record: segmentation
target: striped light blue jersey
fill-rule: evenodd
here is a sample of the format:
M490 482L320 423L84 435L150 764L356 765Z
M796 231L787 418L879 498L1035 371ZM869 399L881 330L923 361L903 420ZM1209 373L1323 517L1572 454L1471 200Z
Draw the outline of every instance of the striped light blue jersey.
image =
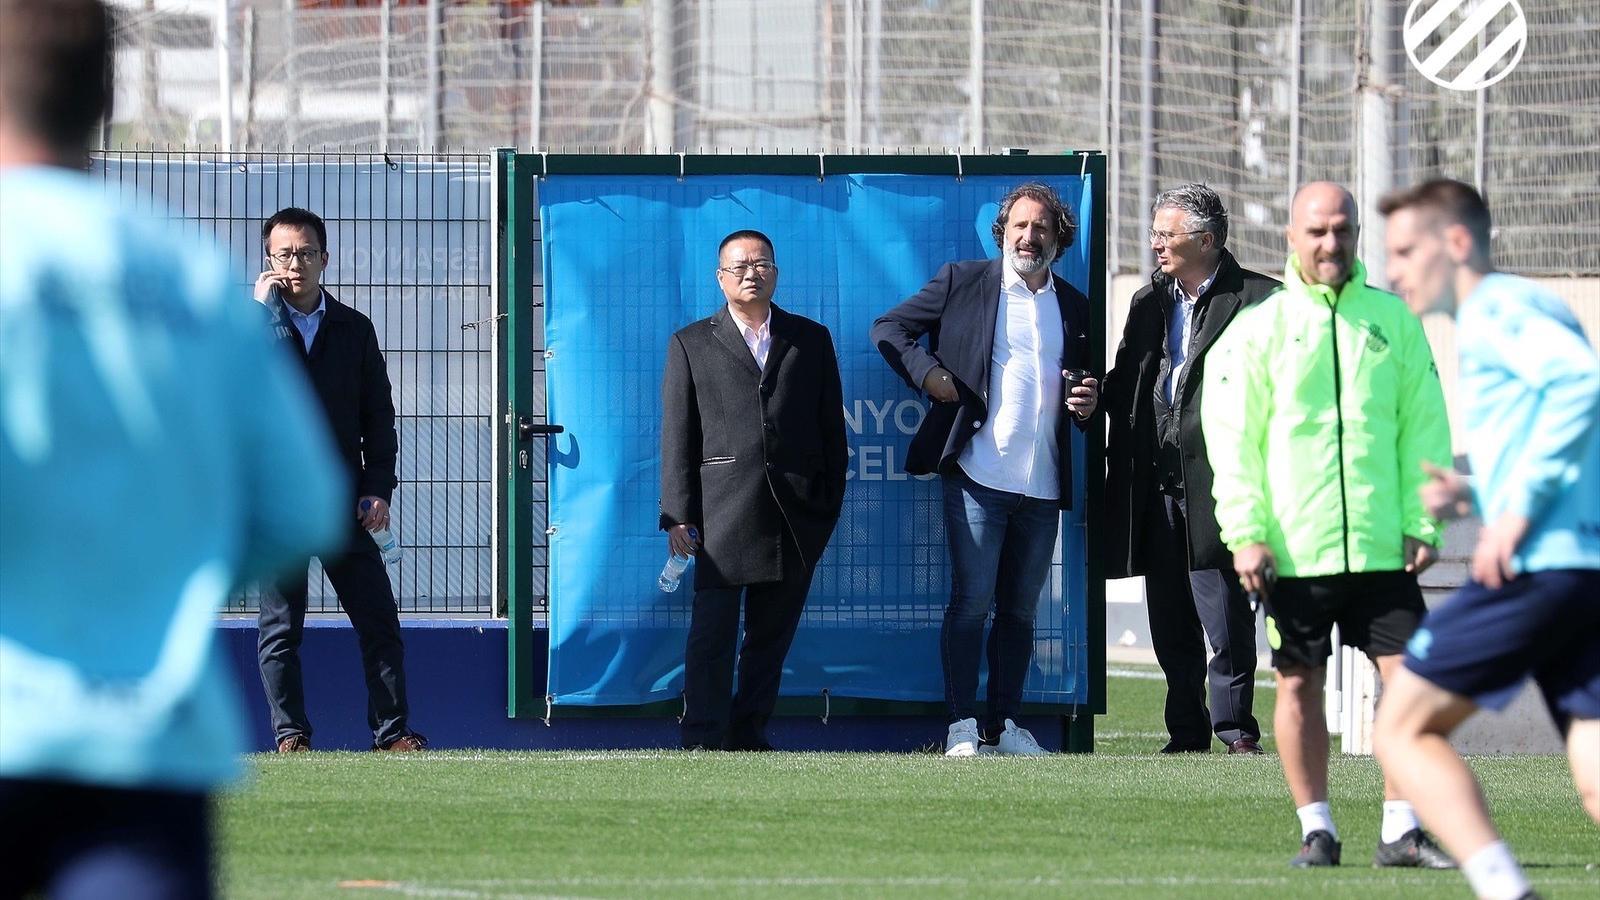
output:
M169 224L133 214L98 181L60 168L12 168L0 175L0 777L54 779L104 786L204 790L235 775L244 732L237 690L215 647L215 613L235 586L338 543L345 533L343 475L305 378L289 355L269 342L262 316L220 254ZM294 460L294 479L284 478L284 460Z
M1526 279L1495 272L1485 278L1458 310L1459 389L1463 404L1476 501L1487 523L1509 511L1529 517L1532 525L1514 560L1519 572L1600 567L1600 361L1570 309L1555 295Z

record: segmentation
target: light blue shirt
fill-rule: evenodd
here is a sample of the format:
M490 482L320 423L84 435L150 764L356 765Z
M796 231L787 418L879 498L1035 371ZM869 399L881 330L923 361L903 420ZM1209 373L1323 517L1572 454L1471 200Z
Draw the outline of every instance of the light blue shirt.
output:
M1520 572L1575 568L1600 569L1600 362L1572 312L1559 298L1528 279L1497 273L1487 276L1459 308L1457 341L1460 359L1459 393L1464 399L1466 436L1477 504L1487 523L1509 511L1529 517L1531 526L1513 561Z
M1174 301L1172 313L1168 324L1167 347L1170 364L1168 377L1165 384L1165 396L1168 404L1172 403L1181 372L1187 361L1187 351L1191 340L1199 297L1204 296L1220 269L1220 262L1218 267L1199 284L1196 294L1189 296L1178 279L1173 278L1172 289Z
M237 688L215 645L215 613L234 587L337 544L344 534L344 476L300 365L270 341L261 307L240 295L241 283L220 253L165 222L149 220L109 195L101 181L60 168L14 168L0 172L0 777L63 780L101 786L204 790L235 776L244 733ZM293 490L282 479L284 460L294 461Z
M310 314L302 313L285 299L284 307L301 336L305 350L309 353L327 309L326 304L326 293L319 287L319 304Z

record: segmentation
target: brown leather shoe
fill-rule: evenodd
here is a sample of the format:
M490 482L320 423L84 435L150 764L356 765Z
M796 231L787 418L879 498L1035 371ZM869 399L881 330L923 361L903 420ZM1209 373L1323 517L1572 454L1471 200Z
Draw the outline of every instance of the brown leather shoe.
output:
M278 741L277 750L279 754L302 752L307 752L312 749L310 739L302 734L293 734Z
M408 733L374 749L380 752L414 752L426 750L427 740L423 735L416 733Z
M1232 754L1257 755L1264 755L1264 750L1257 741L1247 738L1242 738L1229 744L1227 753Z

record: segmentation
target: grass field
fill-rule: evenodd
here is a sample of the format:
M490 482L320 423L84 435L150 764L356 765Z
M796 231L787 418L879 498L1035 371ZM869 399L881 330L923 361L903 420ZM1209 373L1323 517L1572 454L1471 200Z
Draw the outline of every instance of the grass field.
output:
M1381 807L1379 772L1370 759L1334 759L1331 802L1345 842L1345 866L1334 870L1298 873L1285 864L1298 845L1298 829L1275 757L1159 756L1161 683L1137 670L1108 679L1111 714L1100 721L1100 751L1091 756L947 760L935 754L481 753L443 751L412 755L321 753L253 758L254 780L221 804L222 877L229 897L934 897L1009 896L1212 897L1264 896L1467 897L1460 874L1371 869ZM1523 757L1474 760L1502 828L1540 890L1549 898L1600 897L1600 835L1578 805L1563 758ZM1263 713L1270 724L1270 690L1261 690Z

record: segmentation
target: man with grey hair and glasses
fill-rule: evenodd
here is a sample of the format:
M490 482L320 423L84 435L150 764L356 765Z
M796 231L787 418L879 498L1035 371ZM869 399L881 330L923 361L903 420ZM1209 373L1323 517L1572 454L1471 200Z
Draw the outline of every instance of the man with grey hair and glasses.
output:
M1170 736L1163 753L1209 752L1213 733L1231 753L1260 754L1260 729L1252 710L1255 669L1255 619L1219 533L1212 495L1212 474L1201 429L1200 398L1205 353L1241 308L1257 303L1280 285L1274 278L1242 268L1226 247L1229 217L1217 192L1197 182L1166 190L1155 199L1149 239L1158 264L1150 282L1133 296L1122 341L1105 383L1103 407L1109 416L1107 457L1108 577L1144 576L1152 643L1168 685L1164 719ZM1208 664L1204 650L1207 637L1213 652Z

